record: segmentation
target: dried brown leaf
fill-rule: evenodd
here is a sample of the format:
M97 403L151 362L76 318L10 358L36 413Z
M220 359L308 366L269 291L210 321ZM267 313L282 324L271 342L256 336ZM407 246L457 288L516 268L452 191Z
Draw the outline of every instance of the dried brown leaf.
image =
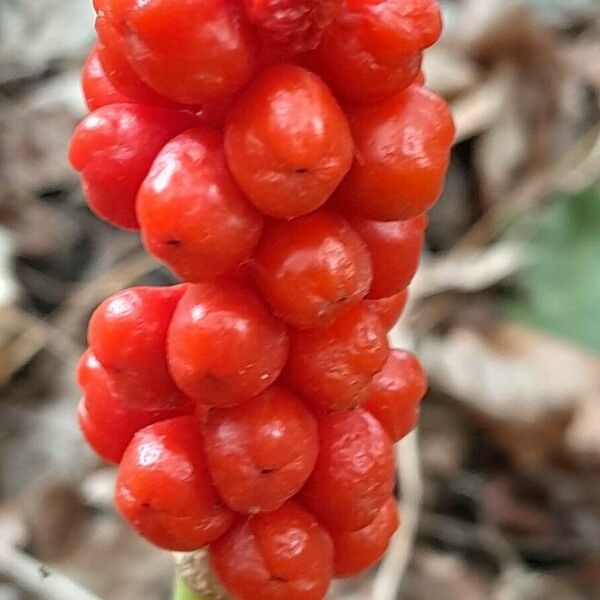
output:
M564 437L572 414L590 393L597 391L600 381L600 359L587 353L583 350L525 326L504 322L496 325L485 332L457 327L444 337L431 335L418 345L418 353L428 372L432 387L449 394L486 420L490 433L512 453L518 461L529 464L537 462L549 453L556 453L564 444Z

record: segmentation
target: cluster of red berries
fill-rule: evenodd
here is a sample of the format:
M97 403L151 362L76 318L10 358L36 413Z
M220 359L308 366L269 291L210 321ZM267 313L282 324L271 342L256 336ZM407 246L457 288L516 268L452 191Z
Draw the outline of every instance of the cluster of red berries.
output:
M317 600L324 596L332 578L355 574L379 560L398 524L394 487L393 443L413 429L427 384L420 364L411 353L388 349L387 333L400 314L422 250L427 211L440 195L455 130L446 102L422 86L421 53L440 36L441 20L436 0L95 0L99 41L84 67L83 86L90 113L75 130L69 154L93 211L117 227L140 231L145 248L186 282L167 288L132 288L108 298L93 312L88 331L89 348L78 367L78 381L84 392L78 416L88 443L105 459L120 464L116 493L117 508L140 534L168 550L189 551L208 546L213 568L228 591L239 600Z

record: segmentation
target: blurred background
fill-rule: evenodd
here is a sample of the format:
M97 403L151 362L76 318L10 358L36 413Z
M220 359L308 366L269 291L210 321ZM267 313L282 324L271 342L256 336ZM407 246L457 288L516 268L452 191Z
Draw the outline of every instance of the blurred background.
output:
M600 77L600 2L596 0L443 0L447 30L441 43L427 54L425 70L429 86L450 100L457 120L458 136L445 194L429 216L428 247L406 313L393 335L398 344L416 349L429 373L430 391L423 406L421 430L400 447L401 492L405 504L404 525L381 575L401 582L401 600L519 600L600 598ZM70 133L84 113L77 73L93 40L91 0L0 0L0 545L21 548L88 587L105 600L167 600L171 584L172 560L132 535L110 508L114 470L98 462L83 445L74 419L78 393L73 381L73 368L84 345L86 320L97 303L110 293L135 283L169 283L169 275L141 252L137 235L115 231L88 213L76 178L65 158ZM337 597L367 599L370 576L344 585ZM32 597L7 579L0 578L0 600L25 600Z

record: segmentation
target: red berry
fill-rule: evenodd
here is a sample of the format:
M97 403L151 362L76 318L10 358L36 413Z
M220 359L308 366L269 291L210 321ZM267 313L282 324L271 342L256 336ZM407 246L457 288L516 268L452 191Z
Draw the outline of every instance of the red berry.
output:
M190 285L175 311L169 332L168 351L170 369L179 387L196 400L207 405L222 407L240 404L265 391L279 375L287 359L289 341L284 325L270 314L260 299L253 291L237 286L230 282Z
M250 79L256 67L255 46L248 24L243 20L240 6L225 0L108 0L96 2L98 34L104 43L122 48L123 55L136 74L151 88L166 98L185 104L199 104L234 93Z
M349 173L336 192L336 201L347 210L370 219L386 221L411 219L427 211L435 202L441 193L455 131L451 113L445 101L433 93L421 87L415 85L382 102L359 111L351 122L357 157Z
M316 466L300 494L301 501L328 527L334 530L356 531L363 528L373 521L391 494L394 486L394 462L392 441L377 420L368 411L358 409L351 411L322 415L319 421L320 448Z
M259 210L273 217L287 219L311 212L323 204L332 193L349 169L352 161L352 140L347 120L328 88L317 76L303 68L290 65L279 65L265 71L255 79L236 101L228 118L225 133L225 148L229 165L236 180Z
M383 506L373 521L365 527L356 531L332 531L331 535L334 546L334 577L347 577L352 576L374 565L384 554L392 536L397 529L399 524L397 502L392 496Z
M130 98L116 90L114 86L108 78L100 61L98 47L96 44L92 49L86 61L82 71L82 88L87 107L92 111L103 106L112 104L133 102Z
M109 376L91 351L87 350L80 360L77 371L77 381L85 394L78 407L79 423L88 442L95 452L109 462L119 463L125 449L137 431L156 422L193 413L193 403L189 402L160 410L146 410L121 403L112 390Z
M222 134L206 128L196 128L180 134L162 149L140 189L137 200L137 213L146 250L163 261L184 280L197 282L212 278L235 267L248 258L258 241L262 230L263 218L245 199L227 169L223 148Z
M126 57L126 50L123 38L112 24L105 19L96 19L96 28L99 39L97 45L98 57L106 77L118 92L137 103L154 105L172 108L181 108L182 105L162 96L145 84L132 68Z
M322 600L330 584L332 573L333 549L330 537L313 516L294 502L289 502L274 512L255 515L239 522L222 537L210 546L211 564L220 579L230 593L238 600Z
M377 316L361 305L350 309L327 328L292 332L290 353L286 375L300 395L314 404L328 410L345 410L359 405L365 399L372 377L383 367L388 355L388 347L385 328Z
M337 19L325 35L316 57L318 66L339 95L352 102L370 102L387 97L407 87L419 74L421 63L421 51L436 41L441 31L441 15L436 0L346 0Z
M363 242L345 220L333 212L322 210L287 222L273 222L268 226L255 254L254 262L259 286L275 314L298 328L310 328L328 325L351 306L359 302L368 293L372 276L370 257Z
M427 390L426 376L421 365L416 357L409 352L398 350L392 350L384 367L373 379L368 396L363 406L375 416L396 443L415 427L418 420L420 403Z
M343 0L243 0L249 20L256 26L260 38L269 45L281 48L283 54L290 56L297 53L316 48L320 42L324 31L331 23L339 11Z
M416 218L404 221L375 221L359 218L350 219L350 222L365 243L370 253L373 270L373 279L367 298L372 299L378 299L392 296L407 288L415 274L418 266L422 250L427 219L426 215L421 215Z
M244 513L270 512L278 508L299 491L313 469L317 457L319 444L316 421L304 404L286 390L272 387L247 404L239 407L212 410L209 415L204 436L206 457L213 482L227 505L237 512Z
M373 300L365 300L364 304L369 310L377 315L387 331L392 329L400 317L405 307L408 296L408 290L405 289L392 296Z
M158 152L174 136L195 124L195 116L190 113L134 104L113 104L99 108L83 119L74 132L69 149L69 159L73 167L81 173L83 189L92 210L101 218L118 227L126 229L138 229L138 224L135 211L135 201L138 190Z
M223 535L233 522L234 514L222 504L211 482L202 448L200 425L195 417L180 417L148 426L137 433L123 455L116 483L116 507L124 518L144 537L159 547L174 551L192 551L205 546Z
M182 404L186 401L182 393L176 387L169 373L166 354L167 331L176 306L185 291L185 285L168 287L140 287L127 289L108 298L94 311L88 326L88 339L91 350L106 370L117 398L126 405L149 409L161 409Z

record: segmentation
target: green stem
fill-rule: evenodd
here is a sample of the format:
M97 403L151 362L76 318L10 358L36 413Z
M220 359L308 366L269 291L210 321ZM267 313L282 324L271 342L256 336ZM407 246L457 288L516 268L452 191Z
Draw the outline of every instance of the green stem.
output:
M185 583L182 578L178 575L175 581L175 586L173 600L206 600L205 597L190 589Z

